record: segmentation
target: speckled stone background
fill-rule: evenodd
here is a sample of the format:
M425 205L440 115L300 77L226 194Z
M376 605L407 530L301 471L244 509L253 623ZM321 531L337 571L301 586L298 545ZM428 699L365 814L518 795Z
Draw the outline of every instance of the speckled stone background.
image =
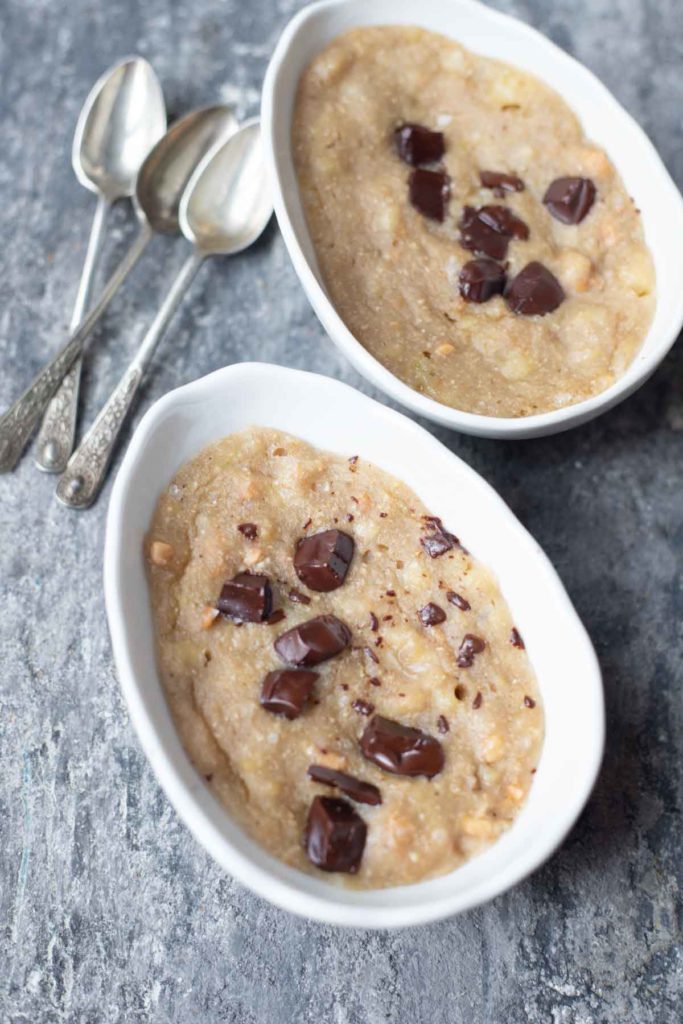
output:
M436 433L495 485L554 560L595 642L605 673L609 742L601 778L586 811L559 853L527 882L476 912L424 929L387 933L342 931L302 921L270 907L224 875L193 841L164 798L133 735L112 666L99 576L108 491L90 513L69 513L53 500L54 479L39 475L27 459L13 476L0 478L0 1021L5 1022L316 1024L672 1024L681 1019L680 881L681 709L683 492L683 349L679 346L640 393L599 421L555 439L506 444ZM71 137L81 103L95 78L118 57L137 50L154 62L172 115L217 99L235 102L241 114L256 112L264 68L280 31L299 4L291 0L0 0L0 360L0 407L4 407L65 335L94 201L76 182L69 164ZM274 224L260 245L237 262L207 266L164 343L137 414L166 390L232 361L256 358L315 369L369 390L326 340L300 289ZM531 22L595 70L649 133L679 184L683 183L683 50L680 0L495 0L495 5ZM129 286L114 304L88 359L82 422L88 424L113 385L184 254L182 242L157 241ZM114 215L102 271L112 267L132 232L130 210L122 206Z

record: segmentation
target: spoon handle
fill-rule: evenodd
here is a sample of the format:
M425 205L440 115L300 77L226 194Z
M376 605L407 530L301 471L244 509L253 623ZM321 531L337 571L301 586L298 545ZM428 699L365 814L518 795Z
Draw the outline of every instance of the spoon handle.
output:
M104 288L98 301L91 309L75 331L56 355L37 375L29 386L0 419L0 472L8 472L14 468L37 423L47 404L56 391L67 372L81 353L84 342L107 307L118 289L135 265L152 237L151 227L145 225Z
M202 253L193 253L182 267L132 361L109 399L71 457L57 485L56 496L65 505L74 509L85 509L93 503L100 491L119 436L154 350L204 259Z
M35 466L43 472L61 472L67 463L74 441L82 360L80 355L74 362L46 409L39 431L36 445ZM77 328L86 310L95 269L103 241L105 222L109 204L104 196L100 195L97 202L75 304L69 328L70 334Z

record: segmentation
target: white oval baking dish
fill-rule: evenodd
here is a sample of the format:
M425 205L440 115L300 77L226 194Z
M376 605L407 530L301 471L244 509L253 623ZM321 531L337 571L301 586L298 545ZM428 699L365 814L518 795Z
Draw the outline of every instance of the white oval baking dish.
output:
M359 372L388 395L421 416L466 433L497 438L527 438L562 431L593 418L628 396L648 378L672 346L683 324L683 288L680 269L680 247L683 236L683 199L650 141L637 124L593 74L530 26L472 0L323 0L301 10L283 32L267 69L262 98L262 129L278 222L299 279L326 332ZM627 371L610 388L588 400L550 412L522 418L491 417L455 410L411 389L376 360L349 331L329 300L318 269L301 204L291 151L291 121L299 76L311 59L338 34L357 25L414 24L450 36L475 52L514 64L538 76L561 94L579 118L587 135L605 148L642 213L646 239L654 258L657 280L657 303L653 322L644 343Z
M604 724L601 674L591 643L547 557L489 485L431 435L404 416L332 379L264 364L243 364L224 369L166 395L146 413L131 442L114 485L108 514L104 561L106 605L117 672L138 737L159 781L181 818L216 861L252 890L289 911L326 922L370 928L413 925L441 918L477 905L504 891L544 862L568 832L590 793L602 757ZM185 754L168 711L156 668L153 632L143 558L143 541L158 497L178 468L208 443L254 423L287 431L325 449L345 455L358 454L405 481L477 557L493 569L525 642L539 681L546 717L546 738L530 796L511 829L484 853L445 877L405 887L361 892L347 890L329 880L309 876L279 862L246 836L211 794Z

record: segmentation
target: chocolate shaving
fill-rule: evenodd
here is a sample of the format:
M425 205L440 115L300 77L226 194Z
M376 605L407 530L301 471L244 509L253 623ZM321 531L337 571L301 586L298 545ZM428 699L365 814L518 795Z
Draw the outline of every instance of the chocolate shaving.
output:
M486 645L484 640L473 634L466 634L462 641L458 652L457 663L460 668L468 668L472 666L475 656L483 651Z
M511 629L510 639L510 643L515 647L519 649L525 649L525 644L521 635L515 626Z
M258 528L256 524L250 523L242 523L237 526L238 531L246 538L249 540L253 540L257 538L258 534Z

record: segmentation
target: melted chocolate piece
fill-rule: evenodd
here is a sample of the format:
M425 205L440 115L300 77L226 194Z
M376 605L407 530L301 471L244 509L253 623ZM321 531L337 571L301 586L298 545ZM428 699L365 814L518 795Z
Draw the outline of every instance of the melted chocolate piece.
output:
M509 241L513 238L524 240L529 238L529 230L526 224L514 215L509 208L497 205L488 205L478 208L465 206L459 223L460 233L460 244L466 249L496 260L502 260L506 258Z
M451 590L446 592L446 597L449 602L463 611L470 610L471 606L467 600L457 593Z
M311 666L316 665L340 653L345 649L351 638L351 632L344 622L332 615L322 615L306 621L281 634L274 642L275 650L283 661L299 666Z
M421 545L426 553L432 558L438 557L450 550L459 545L458 538L454 535L445 530L441 520L437 517L428 516L424 518L427 525L431 530L431 534L420 539Z
M537 261L532 261L523 268L509 284L506 293L506 301L509 309L516 314L544 316L558 308L565 298L565 294L560 283L544 265Z
M483 651L486 645L484 640L473 634L466 634L462 641L458 652L457 663L460 668L467 668L472 666L475 656Z
M502 197L507 193L523 191L525 187L523 180L517 176L501 172L491 171L480 171L480 180L483 187L492 189L494 193L497 197Z
M397 153L403 161L415 167L425 164L437 162L443 157L445 150L443 133L434 131L414 123L407 123L397 127L393 134L394 145Z
M239 623L246 622L264 622L268 620L272 610L272 591L268 576L244 572L237 574L234 578L223 585L220 595L216 603L216 607L220 614Z
M362 857L366 839L367 829L363 820L345 800L331 797L316 796L311 803L304 835L304 843L309 860L316 866L324 871L354 874L358 871Z
M440 606L430 602L425 606L419 610L418 615L421 622L424 626L432 626L440 624L446 620L446 614Z
M444 763L444 753L439 741L418 729L404 726L397 722L375 715L362 733L360 743L363 756L388 772L404 776L414 776L423 775L430 778L442 771Z
M554 218L565 224L576 225L584 219L590 210L595 200L596 190L594 183L590 179L578 177L562 177L553 181L548 188L542 201Z
M409 195L411 204L424 216L439 222L443 222L450 197L450 178L446 173L439 171L433 171L422 169L415 169L409 177Z
M374 785L326 766L318 765L310 765L307 772L310 778L319 783L336 787L351 799L357 802L374 806L382 804L381 791Z
M511 629L510 639L510 643L515 647L519 649L525 649L525 644L521 635L515 626Z
M319 592L329 592L343 585L354 551L354 541L349 535L339 530L332 529L300 539L297 543L294 558L294 568L300 580L312 590Z
M252 540L257 539L258 531L257 525L252 523L242 523L237 526L238 531L248 540Z
M306 702L313 690L318 673L303 669L282 669L269 672L263 680L260 698L260 704L266 710L275 714L282 715L291 720L297 718L301 713Z
M375 709L375 705L364 700L360 699L355 699L352 703L353 710L366 717L370 716Z
M503 293L507 282L507 275L503 266L488 257L481 257L468 262L462 267L459 277L459 291L463 298L469 302L482 303L487 301L495 295Z

